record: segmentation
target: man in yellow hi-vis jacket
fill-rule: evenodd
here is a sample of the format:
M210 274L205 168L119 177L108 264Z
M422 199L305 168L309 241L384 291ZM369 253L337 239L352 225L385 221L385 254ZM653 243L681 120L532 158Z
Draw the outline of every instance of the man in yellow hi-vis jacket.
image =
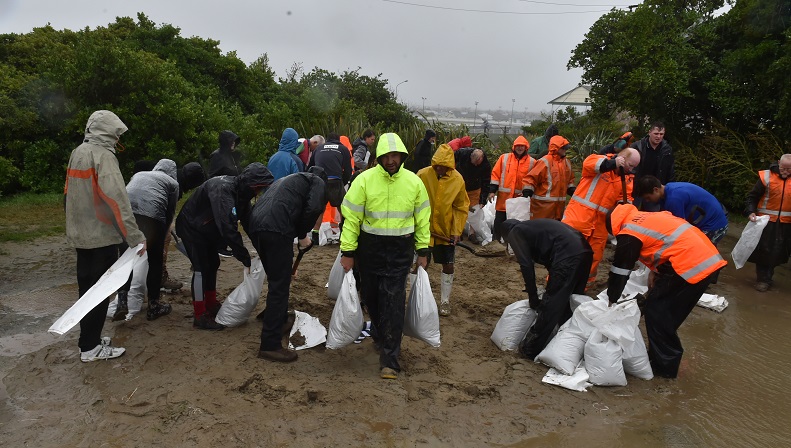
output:
M408 153L399 136L394 133L381 134L376 150L377 165L361 173L352 183L341 205L341 211L345 219L341 236L341 263L345 271L350 271L356 260L360 271L361 299L367 308L372 322L374 342L380 347L380 374L383 379L396 379L400 369L398 361L403 328L406 296L405 283L414 252L418 255L417 264L426 268L429 249L431 211L428 196L422 181L413 173L403 168L402 164Z

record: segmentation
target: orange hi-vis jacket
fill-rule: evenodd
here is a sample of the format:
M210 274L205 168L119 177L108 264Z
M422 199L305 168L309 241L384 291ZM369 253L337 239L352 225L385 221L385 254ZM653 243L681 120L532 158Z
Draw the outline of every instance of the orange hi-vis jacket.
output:
M631 204L616 207L611 216L612 231L614 235L627 234L639 239L643 244L640 254L640 261L654 271L661 265L669 262L675 272L690 284L696 284L727 264L716 248L702 232L683 219L674 216L669 212L640 212ZM610 271L623 276L629 273L616 272L620 269L613 266Z
M779 175L768 170L763 170L758 173L761 181L766 189L764 194L758 202L757 215L768 215L772 222L780 221L782 223L791 223L791 183L786 179L782 179Z
M514 146L522 145L529 149L529 143L525 137L520 134L515 140L512 146L512 152L501 155L492 169L490 183L498 186L495 208L498 211L506 212L505 201L514 197L521 196L521 191L523 187L523 179L534 166L536 162L526 151L520 159L513 151Z
M616 157L616 154L602 155L594 154L587 157L584 161L580 181L569 203L566 207L562 221L578 230L586 237L590 236L597 227L605 228L605 215L623 198L622 182L617 170L601 172L602 166L605 162ZM631 194L633 187L633 175L628 173L625 177L627 189L627 200L632 201Z
M568 144L568 140L561 136L557 135L550 139L548 154L537 161L535 165L528 173L524 180L524 188L533 190L533 195L531 199L531 219L547 218L561 220L565 207L566 194L568 187L574 186L574 175L569 160L558 155L558 149Z

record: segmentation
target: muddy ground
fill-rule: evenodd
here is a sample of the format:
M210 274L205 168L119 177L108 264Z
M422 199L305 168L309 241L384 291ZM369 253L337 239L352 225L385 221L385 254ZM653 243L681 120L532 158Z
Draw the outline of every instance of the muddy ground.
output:
M627 387L593 387L583 394L540 383L548 368L500 350L488 339L505 306L525 297L517 263L510 257L480 258L458 248L451 317L441 318L441 348L435 348L405 336L401 359L403 372L396 381L379 379L378 358L371 340L334 351L319 347L299 352L298 362L282 365L257 358L260 325L253 317L265 306L262 299L247 324L215 333L193 329L188 285L181 293L163 295L175 306L172 314L150 323L140 314L128 322L106 322L104 333L113 337L113 344L127 348L125 356L105 362L81 363L76 343L78 327L63 336L47 335L46 330L76 299L75 253L60 236L23 244L0 244L0 438L2 446L197 446L548 446L556 435L599 426L597 418L606 407L609 416L651 416L658 398L683 392L683 383L661 379L644 381L629 377ZM291 292L291 308L310 313L327 326L334 304L326 298L325 283L338 246L317 247L306 255ZM242 279L242 265L234 259L223 259L219 275L218 294L224 298ZM168 264L171 276L189 283L189 260L172 248ZM433 291L439 296L439 267L432 264L429 269ZM685 325L694 325L699 316L712 320L711 312L697 307ZM729 293L728 273L709 292ZM736 239L731 234L721 246L723 253L729 252ZM697 346L687 346L687 359L694 359Z

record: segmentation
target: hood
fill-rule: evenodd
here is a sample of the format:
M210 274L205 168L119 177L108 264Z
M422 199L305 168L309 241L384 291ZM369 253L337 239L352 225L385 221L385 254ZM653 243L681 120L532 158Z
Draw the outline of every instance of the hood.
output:
M153 171L159 171L163 172L175 180L178 181L177 169L176 164L173 160L167 159L162 159L157 162L158 163L154 166Z
M240 137L233 132L229 130L225 130L220 133L218 140L219 142L219 148L220 152L231 152L231 144L235 142L238 148L240 141Z
M407 149L398 135L394 133L385 133L380 136L376 149L376 155L377 159L386 154L392 152L398 152L403 154L402 158L402 162L408 154Z
M559 135L556 135L551 138L549 142L548 154L553 156L557 154L558 149L569 144L569 142L566 138Z
M275 178L265 165L259 162L254 162L247 166L238 177L238 180L241 185L252 188L261 187L266 187L272 184Z
M84 141L107 147L113 152L115 152L115 145L122 134L129 129L120 119L117 115L110 111L106 110L98 110L91 114L86 124Z
M507 219L501 223L500 228L501 235L506 242L508 242L508 236L513 227L521 221L514 219Z
M286 128L283 132L281 139L279 144L278 151L285 151L297 154L296 153L296 149L302 144L298 140L298 133L292 128Z
M637 208L631 204L622 204L617 206L607 215L606 222L608 232L616 236L619 234L625 223L625 222L629 220L633 214L638 213Z
M431 166L443 166L447 167L452 170L455 169L455 160L453 151L448 144L442 144L436 151L431 160Z
M205 181L206 177L205 173L201 165L197 162L191 162L184 165L178 172L178 179L180 194L198 187Z
M367 148L368 145L365 142L365 141L360 138L356 138L352 144L354 148L355 148L360 145L364 145Z
M424 140L428 140L433 137L436 137L436 133L435 131L431 129L427 129L425 133Z
M342 135L344 136L340 136L340 141L347 149L352 150L352 145L348 137L349 136Z
M527 150L528 148L529 150L530 145L529 141L522 135L519 135L514 141L512 145L512 152L516 146L521 145L525 146Z
M468 136L462 136L462 137L451 140L448 144L454 152L461 148L472 147L472 139Z
M555 124L550 124L550 125L545 132L544 137L548 140L555 136L559 134L559 130Z

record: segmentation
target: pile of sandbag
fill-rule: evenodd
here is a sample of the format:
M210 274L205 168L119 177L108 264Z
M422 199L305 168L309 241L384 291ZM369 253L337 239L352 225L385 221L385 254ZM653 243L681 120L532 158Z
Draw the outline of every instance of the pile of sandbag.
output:
M605 300L592 300L580 304L575 310L571 319L562 325L555 336L535 359L555 370L550 372L544 381L553 384L563 385L558 379L558 374L574 377L575 390L584 390L585 382L602 386L623 386L627 384L625 373L643 379L652 379L653 375L643 338L638 326L640 314L636 301L631 300L611 306ZM583 368L589 378L580 380L580 368Z

